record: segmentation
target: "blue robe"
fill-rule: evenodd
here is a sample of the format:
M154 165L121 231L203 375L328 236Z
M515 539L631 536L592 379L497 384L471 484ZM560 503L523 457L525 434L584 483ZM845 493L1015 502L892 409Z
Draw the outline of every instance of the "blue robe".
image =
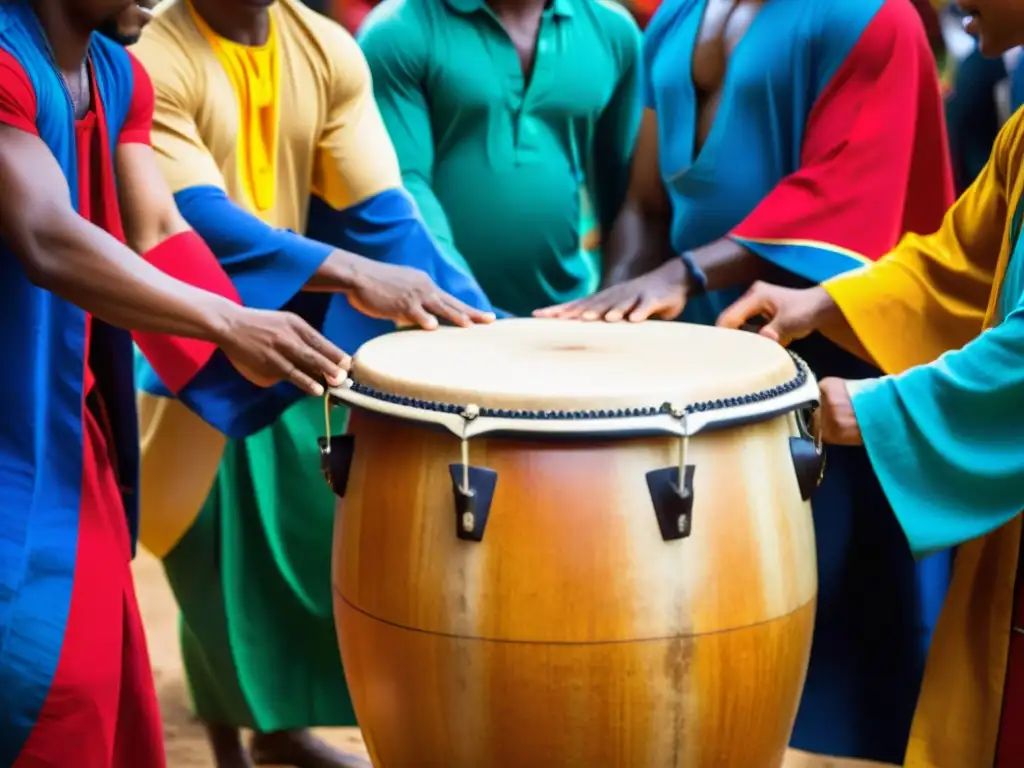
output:
M492 307L475 281L446 259L426 228L412 200L404 190L391 189L341 211L312 196L306 236L271 227L232 203L222 191L200 186L178 193L175 198L184 217L207 241L238 288L244 305L267 309L283 309L297 313L346 351L353 352L366 340L395 329L393 322L371 318L353 309L344 295L300 291L335 247L392 264L415 267L427 273L441 288L470 304L489 311ZM258 388L233 371L226 357L219 352L204 371L176 396L204 420L231 438L244 438L275 422L284 411L306 395L287 381L267 389ZM171 396L152 367L143 359L138 360L139 388L155 396Z
M936 228L953 197L942 135L942 102L932 54L915 9L897 0L775 0L765 3L731 54L717 114L704 145L694 152L698 104L690 64L706 0L665 0L648 27L644 52L646 105L658 115L660 172L672 206L671 245L677 253L729 236L785 272L782 279L800 285L818 282L878 258L907 230ZM795 748L831 755L902 763L932 630L948 583L949 553L916 564L861 448L830 449L825 479L813 500L820 587L814 643L805 690L791 742ZM875 376L875 370L818 336L795 346L819 376ZM746 286L690 301L683 319L710 323Z
M0 765L13 765L28 743L33 761L52 763L51 752L67 753L69 745L59 741L90 717L95 727L73 748L85 765L108 759L111 746L101 728L116 728L122 710L112 711L105 695L132 660L148 668L138 626L138 645L131 645L128 616L134 616L129 560L138 528L139 446L134 391L132 334L92 319L80 308L33 283L16 254L0 240L0 332L9 362L0 381L0 492ZM30 5L23 0L0 3L0 49L31 87L35 110L31 127L50 151L66 178L73 208L80 210L78 169L81 156L72 104ZM88 47L93 87L94 139L89 156L93 163L91 219L117 239L122 237L112 159L136 92L135 69L125 49L95 34ZM179 340L148 334L139 344L150 350L178 348ZM126 684L121 691L128 708L146 709ZM96 636L111 639L111 648L89 646ZM103 402L103 418L95 415L94 398ZM95 378L87 394L86 366ZM83 625L90 622L103 628L92 632ZM110 457L93 453L101 444ZM151 690L151 680L139 684Z

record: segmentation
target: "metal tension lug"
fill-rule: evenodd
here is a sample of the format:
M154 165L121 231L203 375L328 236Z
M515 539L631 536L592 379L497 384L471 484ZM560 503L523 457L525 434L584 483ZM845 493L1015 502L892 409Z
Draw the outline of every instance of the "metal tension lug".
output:
M801 496L804 501L808 501L819 486L824 475L826 460L825 451L819 436L812 435L809 425L813 423L813 410L807 409L795 413L800 436L790 437L790 451Z
M464 484L465 478L463 469L464 464L449 464L453 491L456 534L460 540L481 542L483 538L499 474L495 471L487 468L468 466L468 488Z
M822 446L816 444L813 438L800 436L802 437L790 437L790 449L801 497L805 501L809 500L819 485L824 474L825 464L825 453Z
M344 498L347 488L354 452L354 435L344 434L317 438L320 455L321 471L327 483L339 498Z
M662 538L666 541L682 539L690 536L692 527L692 514L694 498L693 482L695 471L695 465L686 465L684 483L680 487L679 480L679 467L675 466L651 471L646 474L646 480Z

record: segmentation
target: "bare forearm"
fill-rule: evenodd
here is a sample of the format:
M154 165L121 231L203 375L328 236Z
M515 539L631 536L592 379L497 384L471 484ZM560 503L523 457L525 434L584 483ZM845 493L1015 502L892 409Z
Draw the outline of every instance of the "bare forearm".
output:
M135 330L215 341L224 334L236 305L226 299L172 278L150 264L106 233L73 213L58 208L49 215L39 215L17 244L27 257L24 261L33 281L112 325Z
M670 246L670 218L663 214L643 211L641 207L632 202L627 202L617 218L604 250L604 274L602 288L618 284L656 268L673 255Z
M768 270L766 263L758 256L740 244L728 238L723 238L692 251L693 260L695 264L707 277L707 290L714 291L721 290L736 286L747 286L760 279L764 279Z
M364 258L350 252L338 249L334 251L328 256L306 284L304 290L312 292L345 293L352 290L356 287L358 272L358 262Z

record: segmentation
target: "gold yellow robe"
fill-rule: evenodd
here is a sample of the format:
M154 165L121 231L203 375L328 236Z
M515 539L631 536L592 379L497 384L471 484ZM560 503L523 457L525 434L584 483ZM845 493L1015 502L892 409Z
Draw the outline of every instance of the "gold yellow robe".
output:
M825 283L852 329L829 329L829 335L853 351L860 350L889 375L880 383L898 385L902 378L960 375L956 367L976 356L990 337L982 331L1021 322L1020 307L1024 300L1024 254L1013 255L1019 239L1024 188L1024 116L1019 112L1001 131L987 167L947 214L940 230L931 236L907 236L893 252L875 264ZM912 768L986 768L993 765L1007 728L1022 729L1024 723L1004 724L1000 734L1021 534L1019 498L1024 498L1024 459L1010 447L1012 472L979 484L981 493L942 510L942 498L931 507L913 509L913 478L884 476L886 455L872 450L873 435L865 434L865 442L889 498L916 553L959 543L952 582L933 640L905 763ZM1019 387L1017 368L1024 368L1024 356L1017 358L1016 347L1004 345L985 361L986 369L971 373L980 385L971 402L977 407L1011 391L1000 383L999 360L1011 360L1006 377ZM927 477L921 467L927 456L903 467L937 489L952 481L938 472ZM1001 417L1012 435L1020 433L1020 400ZM918 388L918 398L904 401L904 411L927 410L928 391ZM879 434L915 417L893 410L891 423L872 427ZM984 498L987 489L1009 481L1011 491L997 500ZM1024 755L1010 758L1003 752L998 765L1024 765ZM933 424L933 434L967 425L958 420L954 425ZM936 461L951 460L951 446L941 446L946 453ZM863 413L854 394L854 406L860 420ZM969 423L971 414L955 415Z
M424 270L444 289L480 306L479 287L445 260L401 184L397 158L374 101L367 64L355 41L342 27L293 0L280 0L269 8L269 34L265 45L243 46L218 36L185 0L166 1L133 50L152 76L156 97L152 142L181 213L217 254L247 306L295 311L351 352L365 339L395 326L357 313L343 296L308 292L303 288L335 248ZM333 619L330 569L334 498L319 472L318 437L324 432L323 402L303 397L287 383L262 391L239 378L215 400L187 402L212 428L142 369L139 376L142 441L140 541L162 560L182 611L183 656L197 713L204 721L265 731L354 723L338 652Z

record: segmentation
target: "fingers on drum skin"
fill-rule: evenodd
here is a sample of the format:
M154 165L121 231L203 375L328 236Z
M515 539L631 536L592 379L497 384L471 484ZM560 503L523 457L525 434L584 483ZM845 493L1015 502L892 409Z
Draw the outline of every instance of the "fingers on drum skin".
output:
M315 380L322 378L326 379L329 384L334 385L340 384L340 379L344 379L344 374L339 372L338 366L314 348L307 347L299 353L303 355L303 372L309 377Z
M305 340L332 364L341 369L346 370L351 366L351 356L309 325L305 325L303 331Z
M477 309L454 297L446 294L445 299L447 303L462 315L466 320L468 324L480 323L484 324L492 322L496 317L493 313Z
M288 381L308 393L317 396L322 395L324 391L322 386L301 370L297 364L302 353L289 348L277 338L277 346L265 352L259 366L259 370L249 370L244 374L251 381L259 386L266 387L272 386L278 382L284 380Z
M612 289L598 294L585 300L577 307L576 314L586 321L594 321L603 319L612 320L609 316L621 307L618 316L619 320L635 302L635 298L622 290Z
M445 295L433 298L429 301L424 303L426 310L437 316L453 323L461 327L470 327L473 323L467 314L457 305L456 300Z
M287 378L300 389L315 397L319 397L324 395L324 387L297 369L295 369Z
M535 317L570 319L576 316L572 313L578 309L585 300L576 300L548 307L538 310L533 313Z
M760 329L757 333L783 346L788 346L790 339L781 335L778 331L772 324L768 324Z
M660 303L655 297L649 296L642 296L630 313L628 318L630 322L641 322L650 319L652 316L662 320L671 320L675 319L669 308L665 308L659 307Z
M768 312L769 310L762 296L761 296L752 289L721 313L716 323L720 327L731 329L739 329L753 318Z
M404 317L410 322L426 330L435 330L438 326L438 321L436 317L428 312L422 304L417 304L409 308Z
M603 320L607 322L620 322L627 318L632 316L636 302L634 301L627 304L620 304L615 306L604 314Z
M323 372L320 365L315 362L319 357L306 346L299 344L289 345L285 344L280 347L280 351L276 351L268 357L268 363L275 368L279 376L290 381L304 391L316 395L323 395L323 386L316 381L313 377L319 378Z
M308 326L303 332L303 339L319 357L320 372L327 380L330 385L337 386L342 382L351 366L351 357L320 334Z
M277 334L274 346L287 358L285 362L302 368L305 375L314 379L326 378L330 384L339 384L343 380L348 362L348 356L298 316L289 314L287 318L290 333Z
M585 321L594 321L599 319L613 306L615 293L602 292L583 300L562 315L569 319L581 319Z

